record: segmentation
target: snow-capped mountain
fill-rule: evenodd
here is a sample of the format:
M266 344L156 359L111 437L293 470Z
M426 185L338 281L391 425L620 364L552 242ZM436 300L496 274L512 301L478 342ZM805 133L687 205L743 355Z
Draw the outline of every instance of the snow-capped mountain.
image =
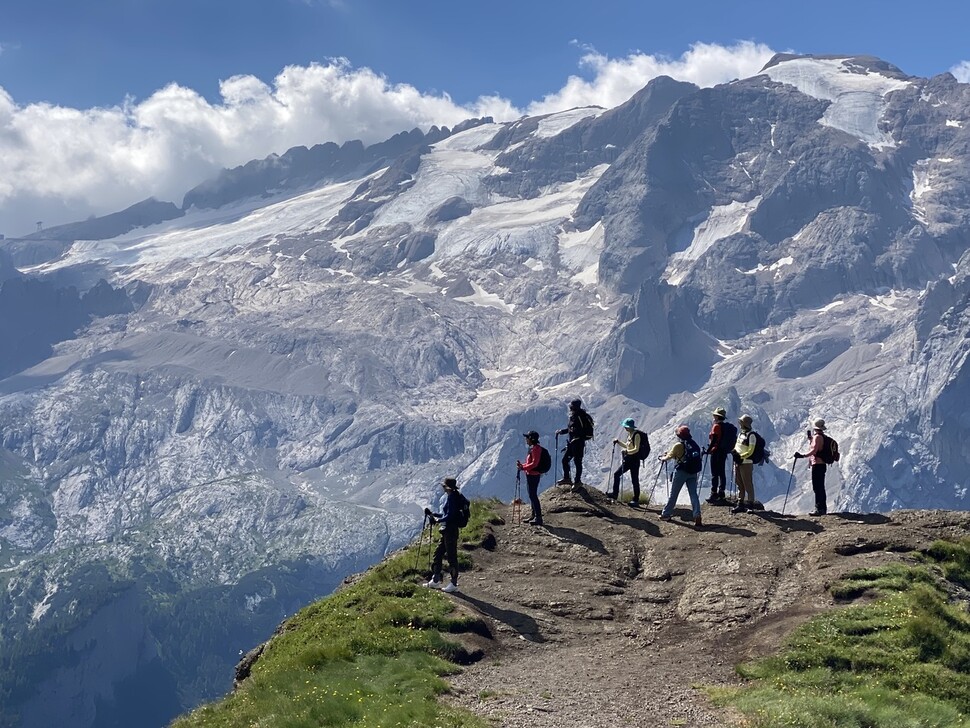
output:
M824 416L844 455L827 479L834 508L965 507L968 482L966 417L970 217L970 87L947 75L921 80L872 57L776 57L759 75L706 89L660 77L616 109L586 108L504 124L478 119L456 128L406 133L375 147L323 145L244 165L188 193L182 208L154 202L132 212L5 244L0 254L1 306L9 284L46 284L49 298L98 288L101 305L14 364L0 384L0 600L4 607L3 642L26 645L0 665L6 672L37 665L33 683L0 682L25 725L102 725L146 706L126 703L115 686L162 696L151 714L159 720L228 686L231 661L283 613L409 538L442 475L455 475L469 494L510 496L524 431L537 428L551 446L569 400L581 396L596 418L598 435L587 454L587 482L602 485L620 419L633 415L659 451L682 421L703 436L714 406L751 414L776 457L755 475L758 497L779 510L786 495L791 453L803 446L808 421ZM172 630L200 620L220 639L191 650ZM127 622L135 650L106 645L100 635L119 618ZM807 474L800 471L787 503L797 511L812 507ZM41 637L71 653L43 655Z

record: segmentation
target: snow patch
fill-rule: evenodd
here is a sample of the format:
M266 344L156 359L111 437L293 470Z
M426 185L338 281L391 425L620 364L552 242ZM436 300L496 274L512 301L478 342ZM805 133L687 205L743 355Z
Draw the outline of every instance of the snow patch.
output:
M687 249L673 254L662 277L671 285L680 285L693 266L717 241L742 231L745 227L751 214L761 202L761 195L747 202L734 201L726 205L714 206L705 218L695 228L692 240Z
M910 81L891 78L872 71L862 72L850 65L850 59L821 59L803 58L789 60L767 69L762 73L777 82L793 86L803 93L817 99L832 101L818 123L841 130L865 142L872 148L880 150L895 147L895 141L878 127L887 106L885 97L890 93L911 86Z
M504 302L502 298L496 294L488 293L481 286L474 282L469 282L475 292L467 296L457 297L453 300L469 303L475 306L496 308L504 312L509 314L513 313L515 306Z
M790 256L787 256L769 265L760 264L753 269L747 270L735 269L740 273L747 275L751 275L763 272L773 272L777 273L783 267L791 265L794 263L794 258Z
M947 127L962 128L963 125L961 121L948 119L945 123Z
M570 279L585 285L596 284L598 273L599 258L604 246L605 238L605 230L602 221L598 222L586 231L562 232L558 235L558 240L560 256L563 265L577 273Z
M584 119L597 116L603 113L605 109L589 107L585 108L579 108L553 114L540 120L534 136L540 138L547 138L555 136Z
M819 313L824 313L829 311L837 307L841 306L845 304L845 302L841 300L836 300L820 308L813 310Z

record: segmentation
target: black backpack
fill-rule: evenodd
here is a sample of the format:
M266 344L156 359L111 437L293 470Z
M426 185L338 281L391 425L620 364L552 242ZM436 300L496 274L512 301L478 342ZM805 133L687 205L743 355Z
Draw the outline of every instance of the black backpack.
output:
M546 473L551 469L552 465L551 455L547 449L540 445L540 455L537 472L542 474Z
M738 434L738 429L734 424L727 422L721 422L721 436L718 445L717 452L726 454L734 450L737 442Z
M683 444L685 449L683 458L676 464L676 468L690 474L696 474L700 472L702 468L702 457L700 447L692 438L688 438Z
M754 435L756 441L754 450L751 457L752 464L762 465L767 460L770 455L770 451L766 450L766 443L763 437L758 433L753 431L749 434Z
M584 410L578 410L576 413L581 430L580 436L586 440L590 440L594 438L594 420L588 412Z
M840 460L840 456L839 447L837 441L830 437L823 434L823 445L819 456L823 463L830 464Z
M646 460L650 454L651 448L647 434L639 430L635 430L635 433L640 436L640 445L638 450L636 453L636 458L642 462Z
M463 528L467 526L470 519L470 501L462 494L459 492L456 494L459 500L459 508L456 517L456 523L459 528Z

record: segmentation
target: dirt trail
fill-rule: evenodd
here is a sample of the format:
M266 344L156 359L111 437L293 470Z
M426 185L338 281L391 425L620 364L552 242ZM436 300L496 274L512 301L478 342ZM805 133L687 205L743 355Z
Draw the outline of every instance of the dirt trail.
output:
M767 511L732 515L727 507L704 506L704 527L695 530L688 509L678 509L672 522L659 522L657 508L636 509L609 501L602 493L551 489L543 494L544 527L508 523L494 527L495 549L474 552L475 568L462 576L455 602L486 617L494 636L480 642L486 657L452 678L452 701L509 728L593 728L621 726L723 726L735 724L736 717L710 704L700 686L738 683L734 665L742 659L771 652L793 627L815 613L834 606L825 586L848 570L899 559L941 537L966 537L970 515L964 512L907 511L884 515L833 514L823 518L785 517Z

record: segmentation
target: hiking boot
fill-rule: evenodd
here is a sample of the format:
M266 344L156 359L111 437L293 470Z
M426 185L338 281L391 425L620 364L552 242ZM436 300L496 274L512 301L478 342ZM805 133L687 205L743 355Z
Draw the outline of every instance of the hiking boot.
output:
M631 507L639 507L639 501L635 499L628 501L627 505Z
M827 515L827 511L821 511L815 510L809 514L809 516L814 517L818 517L822 516Z
M710 504L715 504L720 500L717 495L712 493L710 497L705 501Z
M717 501L722 501L726 500L725 492L722 490L723 491L719 491L716 497Z
M458 587L455 583L450 581L447 585L441 588L441 591L448 593L453 593L458 591Z
M668 521L668 522L672 520L672 516L661 513L658 518L663 521Z
M567 476L560 479L556 484L560 486L567 485L573 485L572 478Z
M606 493L606 497L611 500L615 500L618 498L618 494L614 492Z
M702 517L699 515L694 518L694 523L695 527L700 527L703 525L702 522Z
M536 526L543 526L543 522L541 518L540 518L535 519L530 521L531 525Z
M433 579L424 584L425 587L435 589L442 589L444 584L440 581L435 581Z
M745 504L739 502L735 507L731 509L731 513L743 513L747 511L747 508Z

